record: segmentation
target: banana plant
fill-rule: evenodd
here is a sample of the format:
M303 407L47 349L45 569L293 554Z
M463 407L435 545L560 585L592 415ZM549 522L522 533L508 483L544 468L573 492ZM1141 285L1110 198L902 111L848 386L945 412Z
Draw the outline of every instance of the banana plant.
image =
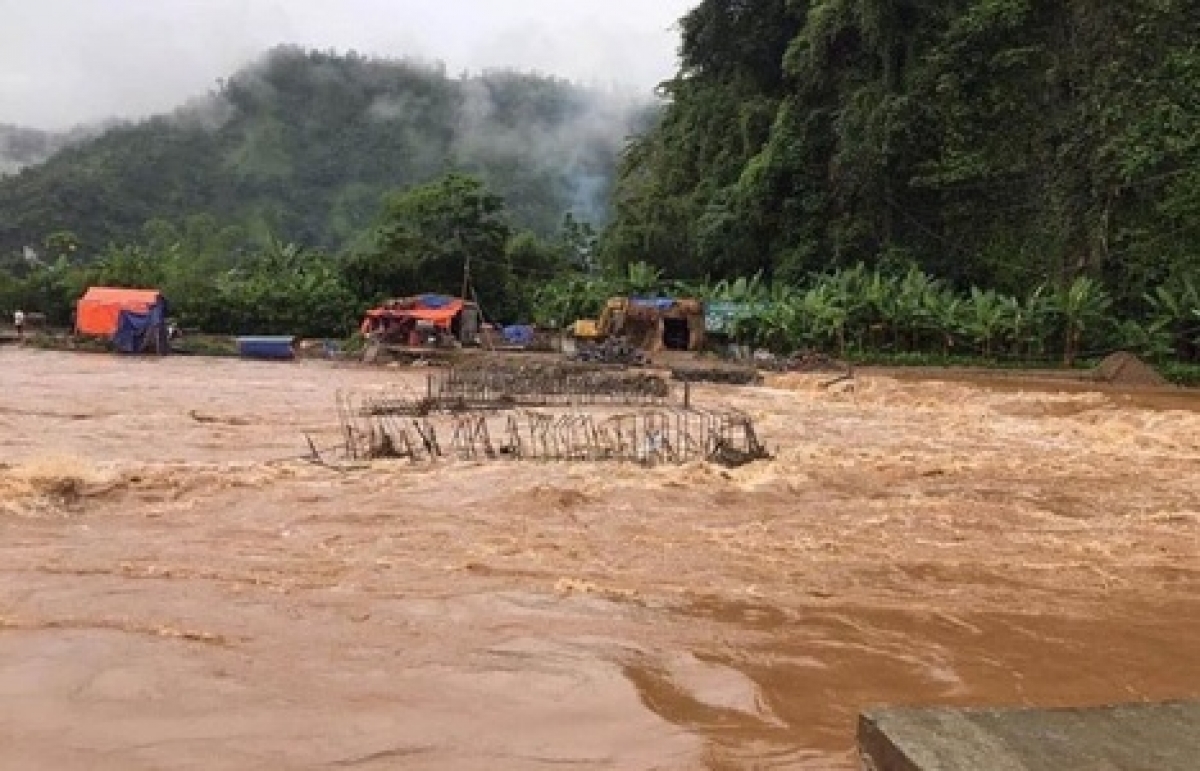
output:
M893 307L898 343L912 352L920 351L923 334L936 330L932 307L936 303L942 287L941 282L913 266L896 284L896 291Z
M835 320L839 352L844 353L850 336L854 336L856 345L860 349L864 347L865 337L869 328L869 299L867 289L870 279L870 275L863 264L859 263L851 268L845 268L818 278L811 289L819 292L818 297L836 310L830 312L831 325Z
M763 274L760 270L750 277L739 277L732 281L725 279L721 280L712 288L712 299L720 301L754 304L763 301L769 289L764 281Z
M596 276L574 275L552 280L539 286L534 292L534 320L541 325L554 326L569 325L577 319L597 316L608 297L618 293L618 288L612 281Z
M1068 368L1073 367L1080 352L1084 333L1095 328L1107 318L1107 313L1112 304L1111 298L1097 281L1087 276L1080 276L1069 285L1060 289L1055 298L1055 307L1062 320L1064 345L1063 356L1063 365Z
M1192 275L1180 275L1163 285L1157 287L1145 297L1152 311L1151 327L1162 332L1170 337L1170 347L1178 354L1183 355L1200 344L1200 283Z
M1037 357L1045 357L1047 340L1052 336L1051 326L1054 321L1056 309L1053 291L1044 283L1034 288L1017 309L1017 315L1014 319L1014 328L1013 333L1018 353L1029 353Z
M824 347L835 346L840 355L844 355L846 348L846 330L851 308L850 297L843 285L833 280L819 283L795 299L793 305L796 309L799 324L800 338L797 342Z
M929 294L925 300L926 307L925 312L928 316L932 327L940 339L942 356L948 356L955 345L957 336L964 332L964 320L966 304L961 296L948 288L942 287L939 291Z
M1121 347L1152 359L1162 358L1174 352L1173 346L1174 336L1155 319L1144 321L1128 319L1118 323L1115 333L1115 337Z
M668 282L663 288L667 290L671 296L685 298L693 298L701 300L710 300L714 298L715 287L706 280L698 280L679 279Z
M964 330L973 337L984 357L991 358L995 341L1010 327L1009 307L1003 296L992 290L983 291L976 287L971 287L969 300L964 309L963 322Z
M861 286L862 292L860 310L864 314L861 321L863 332L868 340L876 347L882 347L883 343L897 327L897 320L899 313L897 306L897 280L876 269L865 275Z
M650 294L659 290L662 283L662 271L646 262L641 261L628 264L625 274L621 279L627 292L633 294Z

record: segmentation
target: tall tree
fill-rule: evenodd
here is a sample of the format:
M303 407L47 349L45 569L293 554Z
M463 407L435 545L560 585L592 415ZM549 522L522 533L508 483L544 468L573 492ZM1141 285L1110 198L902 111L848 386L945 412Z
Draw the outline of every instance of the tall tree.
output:
M477 178L451 173L433 182L387 196L370 247L346 260L345 270L350 282L361 296L380 298L433 291L459 296L467 279L484 307L492 315L503 316L515 310L513 278L506 250L512 231L503 199L488 190Z

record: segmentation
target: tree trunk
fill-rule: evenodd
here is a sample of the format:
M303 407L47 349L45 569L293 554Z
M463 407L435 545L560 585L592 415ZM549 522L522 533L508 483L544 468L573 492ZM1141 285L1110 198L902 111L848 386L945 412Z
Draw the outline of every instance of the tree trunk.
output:
M1064 351L1064 366L1069 369L1073 367L1078 353L1078 348L1080 337L1080 331L1075 325L1071 325L1068 329Z

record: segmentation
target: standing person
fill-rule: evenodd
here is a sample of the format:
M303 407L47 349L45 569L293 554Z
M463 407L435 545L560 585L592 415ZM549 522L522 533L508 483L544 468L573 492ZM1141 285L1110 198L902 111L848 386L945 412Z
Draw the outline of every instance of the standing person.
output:
M23 334L25 323L25 313L19 309L14 312L13 321L18 339L23 339Z

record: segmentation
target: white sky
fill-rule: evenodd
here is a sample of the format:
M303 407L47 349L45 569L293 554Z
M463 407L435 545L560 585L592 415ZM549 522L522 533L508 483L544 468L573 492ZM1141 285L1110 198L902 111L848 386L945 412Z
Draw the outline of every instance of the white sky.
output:
M170 109L201 93L271 46L284 43L394 57L410 56L445 63L450 74L506 66L566 77L591 84L648 90L674 73L678 43L677 20L700 0L0 0L0 122L55 130L110 117L134 118Z

